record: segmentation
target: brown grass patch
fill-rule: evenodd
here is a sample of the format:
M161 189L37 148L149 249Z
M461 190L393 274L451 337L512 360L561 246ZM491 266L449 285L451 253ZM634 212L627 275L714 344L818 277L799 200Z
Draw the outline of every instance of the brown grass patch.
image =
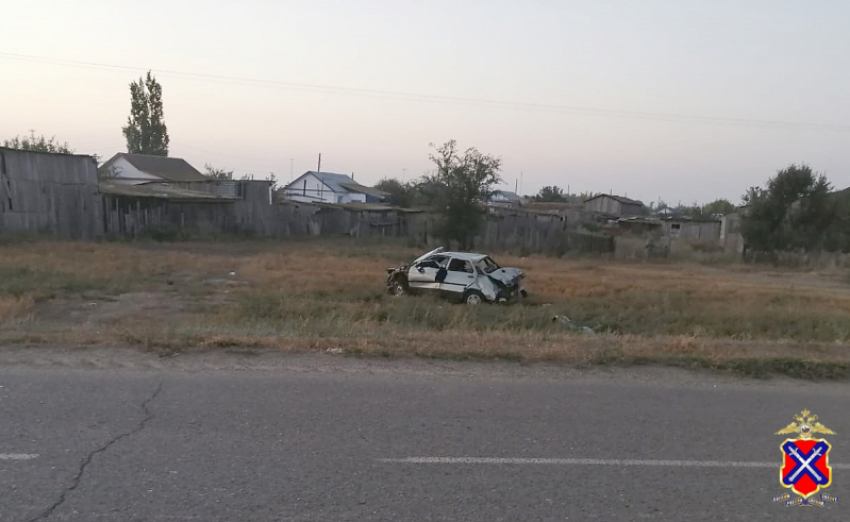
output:
M21 321L31 320L35 302L34 297L30 294L19 296L4 296L0 295L0 326Z
M276 243L89 244L40 242L5 245L0 262L0 343L128 344L155 351L257 348L287 351L311 351L338 348L349 354L468 358L504 358L521 361L561 361L576 364L634 364L656 362L724 368L742 361L795 361L786 373L799 371L798 364L850 364L846 354L850 336L850 293L843 276L797 271L766 271L737 266L709 267L692 263L647 263L494 255L502 265L523 268L532 299L521 305L469 308L426 298L393 299L384 293L385 268L411 259L422 252L395 243L366 245L343 240ZM595 328L597 335L575 335L552 317L566 315L577 325Z

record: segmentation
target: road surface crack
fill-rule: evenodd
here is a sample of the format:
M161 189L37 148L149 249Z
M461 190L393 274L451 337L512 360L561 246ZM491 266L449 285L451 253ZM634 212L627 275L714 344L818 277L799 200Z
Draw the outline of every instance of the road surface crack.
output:
M96 455L106 452L114 444L143 430L148 423L154 416L149 407L150 403L158 396L162 389L164 381L160 381L153 393L142 403L141 408L146 416L131 430L118 435L107 442L102 446L91 452L82 460L78 469L69 486L63 489L57 501L50 506L40 514L28 520L27 522L36 522L47 518L59 507L65 502L68 495L78 487L82 480L85 471Z

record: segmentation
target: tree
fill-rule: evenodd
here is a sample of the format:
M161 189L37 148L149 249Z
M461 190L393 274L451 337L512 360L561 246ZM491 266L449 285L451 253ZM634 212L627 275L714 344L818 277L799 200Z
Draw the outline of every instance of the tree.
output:
M706 217L711 217L722 216L733 213L735 211L735 207L732 203L725 199L719 199L704 205L701 210L701 214Z
M127 142L127 149L129 153L168 156L169 138L164 120L162 96L162 87L148 70L146 78L139 78L138 82L130 83L131 101L131 112L126 126L122 130Z
M27 151L55 153L73 154L75 151L69 147L67 142L63 143L57 142L54 135L48 139L44 135L36 136L34 130L30 130L30 136L17 136L10 140L4 140L2 146L6 148Z
M564 194L564 190L557 186L545 186L540 189L537 195L532 198L536 202L565 202L567 199Z
M410 182L402 182L394 178L383 178L374 186L387 194L387 202L391 205L403 208L409 208L413 206L413 202L415 197L416 185Z
M429 159L435 163L436 168L433 174L425 177L419 185L428 191L436 210L442 217L439 230L441 236L448 241L456 241L463 250L469 247L472 239L479 231L486 211L482 203L490 198L494 191L494 187L502 181L499 175L501 160L490 155L485 155L471 147L461 154L454 139L436 149L436 154L429 155Z
M268 176L264 180L270 182L270 186L273 191L277 188L278 184L278 180L276 176L273 172L270 172Z
M700 219L704 217L702 208L695 202L690 205L686 205L680 204L676 207L671 210L674 216L683 217L694 219Z
M221 168L217 168L210 164L205 164L206 175L211 178L221 180L232 180L234 171L232 170L228 171Z
M830 185L825 176L814 172L809 166L793 164L768 180L767 188L751 187L742 198L749 208L742 217L741 230L749 248L767 252L800 249L810 250L823 248L827 233L836 218L835 202L829 197Z

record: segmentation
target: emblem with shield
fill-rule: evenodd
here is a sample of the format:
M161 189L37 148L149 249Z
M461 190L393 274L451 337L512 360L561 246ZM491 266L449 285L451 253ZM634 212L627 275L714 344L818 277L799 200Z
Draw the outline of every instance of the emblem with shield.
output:
M822 501L810 498L821 490L829 487L832 481L832 469L829 464L830 443L821 438L814 438L813 434L834 434L836 433L817 421L818 416L804 409L799 415L794 416L795 421L779 431L776 435L797 434L796 438L787 438L780 446L783 456L783 462L780 468L780 482L782 486L791 490L802 498L787 503L791 505L823 505Z

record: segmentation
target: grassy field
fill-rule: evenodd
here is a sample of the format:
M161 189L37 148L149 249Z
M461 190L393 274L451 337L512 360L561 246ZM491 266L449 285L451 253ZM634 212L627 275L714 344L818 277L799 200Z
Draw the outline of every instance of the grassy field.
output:
M747 266L625 262L494 255L501 264L523 268L531 297L520 303L472 308L427 298L395 298L384 293L385 268L411 259L422 252L395 244L362 244L341 240L279 243L254 242L151 244L12 243L0 246L0 344L133 345L164 354L203 349L307 351L326 351L383 356L413 355L440 358L500 358L524 362L555 361L573 364L664 364L725 369L756 375L778 372L801 377L850 377L850 288L846 274L755 269ZM581 333L582 326L595 333Z

